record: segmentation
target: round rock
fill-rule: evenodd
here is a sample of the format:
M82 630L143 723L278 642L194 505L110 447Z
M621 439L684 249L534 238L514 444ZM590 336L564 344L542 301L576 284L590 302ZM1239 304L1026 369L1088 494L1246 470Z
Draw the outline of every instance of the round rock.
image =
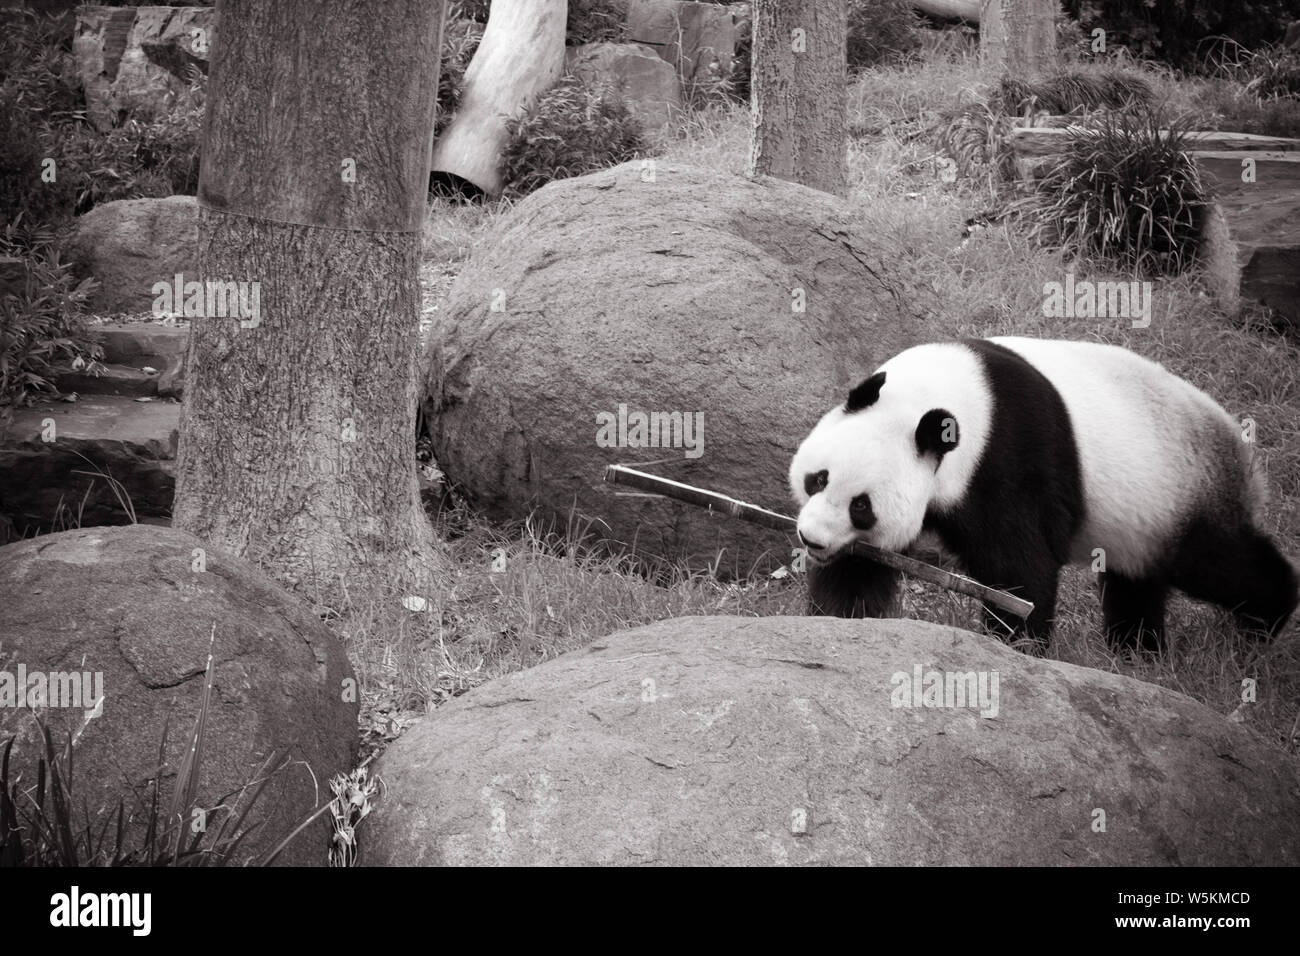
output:
M84 805L96 827L122 802L129 815L158 772L159 748L167 725L161 808L165 813L195 725L203 690L211 636L215 631L213 688L202 746L198 807L211 808L225 795L258 778L271 754L294 763L271 778L245 823L263 823L240 848L242 861L274 847L330 795L328 778L354 766L358 736L355 676L337 639L307 608L248 563L206 548L200 539L172 529L140 525L76 530L27 540L0 548L0 702L0 742L16 735L10 770L33 785L43 748L30 706L38 674L44 675L47 705L40 711L58 749L75 733L72 792L78 822ZM331 830L327 821L318 821L289 845L277 863L325 866ZM17 688L20 667L26 684L24 702L6 700ZM93 698L102 697L101 715L85 720ZM214 831L221 819L211 813L207 822Z
M785 512L791 507L786 473L792 453L816 420L887 357L926 337L919 297L903 285L902 255L855 225L851 210L828 194L777 179L748 179L672 163L645 161L550 184L516 205L467 264L434 321L429 341L426 409L439 465L483 510L499 519L521 519L535 510L561 527L574 526L647 555L718 565L723 573L747 573L757 560L788 560L789 538L745 523L601 483L608 463L644 464L665 476Z
M361 833L363 862L372 865L753 865L757 864L1293 866L1300 862L1300 771L1296 759L1184 695L1125 677L1023 655L990 638L943 626L904 620L694 617L671 620L615 635L528 670L480 686L424 718L393 744L375 766L385 794Z

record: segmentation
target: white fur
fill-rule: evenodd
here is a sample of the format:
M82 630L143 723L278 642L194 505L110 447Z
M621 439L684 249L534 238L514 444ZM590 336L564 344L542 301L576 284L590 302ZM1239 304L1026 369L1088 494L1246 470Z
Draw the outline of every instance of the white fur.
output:
M1206 439L1218 431L1234 440L1238 449L1244 450L1239 424L1209 396L1156 363L1120 347L1097 343L1001 337L990 340L1015 352L1045 375L1061 395L1071 420L1079 456L1087 517L1076 538L1072 558L1079 563L1091 563L1093 548L1104 548L1108 569L1136 573L1151 566L1170 533L1193 505L1203 504L1208 488L1205 455L1217 453Z
M879 400L868 408L848 415L840 406L825 414L802 444L790 464L791 487L801 508L797 526L802 536L825 546L827 558L858 540L892 550L902 550L916 541L929 503L954 504L961 500L988 436L992 397L977 356L969 349L957 343L920 345L897 355L880 367L887 375ZM934 408L946 409L957 420L960 436L957 448L945 456L936 474L932 459L918 458L913 437L922 415ZM848 517L852 497L869 488L877 525L863 533L853 528ZM810 499L804 490L804 475L824 469L830 473L827 488Z
M1005 337L991 340L1020 355L1049 379L1059 392L1069 414L1079 452L1086 515L1070 557L1081 564L1093 561L1093 548L1105 548L1107 569L1134 574L1149 568L1182 518L1194 507L1212 505L1223 491L1212 482L1206 456L1221 454L1234 441L1244 473L1250 474L1237 423L1211 398L1157 364L1119 347L1083 342ZM825 415L801 445L791 463L790 481L800 508L799 533L827 547L826 559L858 539L891 550L904 550L917 540L927 508L959 504L984 452L991 427L992 393L978 355L962 344L918 345L882 365L887 377L877 403L852 415L838 407ZM920 418L933 407L949 410L958 422L960 441L935 472L932 459L917 456L913 437ZM877 522L868 532L856 531L849 520L849 501L863 490L869 492ZM810 498L804 491L804 475L824 469L830 474L826 490Z

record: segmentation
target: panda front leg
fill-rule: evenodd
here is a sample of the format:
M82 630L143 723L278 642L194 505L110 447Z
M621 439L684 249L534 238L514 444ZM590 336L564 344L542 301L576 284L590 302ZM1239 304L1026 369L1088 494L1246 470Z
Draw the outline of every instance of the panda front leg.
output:
M813 615L833 616L849 618L877 618L891 616L897 613L897 596L900 576L897 571L857 555L847 555L826 564L810 564L808 568L808 614Z
M1106 639L1112 651L1119 652L1131 649L1139 649L1145 653L1157 653L1165 647L1164 623L1167 588L1161 581L1130 578L1112 571L1098 573L1098 583L1101 599Z
M1025 554L1015 567L1003 567L980 561L964 561L971 576L988 586L1007 591L1034 604L1034 610L1023 620L984 604L985 627L1005 641L1012 643L1023 636L1031 642L1026 651L1041 655L1047 648L1054 622L1061 564L1046 553L1039 555Z

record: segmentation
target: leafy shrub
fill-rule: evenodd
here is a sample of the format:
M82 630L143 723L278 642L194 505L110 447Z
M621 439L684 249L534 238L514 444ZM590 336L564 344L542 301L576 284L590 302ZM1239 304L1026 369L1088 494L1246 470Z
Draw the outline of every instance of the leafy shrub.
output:
M508 139L502 155L501 168L508 195L524 195L553 180L581 175L629 160L644 152L647 148L641 127L617 95L608 90L586 86L576 77L566 76L517 117L507 121Z
M482 37L483 29L478 23L469 19L449 19L445 24L442 44L438 96L438 105L434 135L440 135L457 111L461 100L465 73Z
M55 183L42 181L43 162L48 158L56 158L44 147L47 141L34 114L18 106L13 89L0 86L0 224L13 222L21 216L27 222L58 222L71 214L75 204L76 186L69 175L56 176Z
M194 194L197 190L204 101L205 77L195 69L189 89L181 92L161 116L130 120L103 134L87 123L81 91L71 60L71 20L16 12L6 18L11 29L0 41L0 88L0 215L7 224L21 215L26 222L55 224L73 213L82 213L100 203L118 199ZM54 160L55 183L41 182L42 162Z
M1062 114L1103 109L1118 110L1133 106L1144 106L1152 103L1154 94L1150 83L1140 75L1120 70L1075 70L1060 72L1032 82L1004 75L992 97L993 107L1005 115L1020 115L1040 111Z
M8 7L0 12L0 86L18 108L39 112L51 122L60 123L74 119L85 104L72 52L74 21L72 14L44 15L18 7Z
M27 278L21 291L0 296L0 409L29 402L36 392L58 393L51 379L58 363L102 358L102 349L95 343L83 317L85 304L94 288L95 279L76 280L70 264L61 260L53 234L43 229L25 231L11 223L0 237L0 257L23 258Z
M974 96L947 111L935 129L936 147L955 160L963 176L988 176L992 188L1016 179L1015 158L1009 138L1013 122L1020 117L1042 111L1054 114L1083 114L1102 109L1117 110L1132 107L1148 107L1155 97L1150 84L1140 75L1119 70L1065 70L1037 81L1026 81L1006 76L985 96Z
M622 39L626 23L628 0L569 0L566 30L566 45L577 45L601 41L617 41Z
M1159 58L1179 68L1198 67L1206 51L1202 44L1205 38L1221 35L1252 49L1280 39L1286 22L1295 17L1295 0L1063 0L1065 11L1079 22L1085 34L1098 27L1106 31L1108 53L1121 44L1141 58Z
M1166 123L1156 110L1144 109L1132 114L1099 113L1087 125L1071 127L1058 163L1045 172L1036 191L1018 211L1027 211L1031 234L1041 243L1060 248L1068 255L1098 256L1150 274L1177 274L1193 261L1206 207L1206 193L1195 164L1185 151L1185 133L1177 123Z
M863 68L914 54L922 44L919 34L920 21L909 0L850 0L847 27L847 63L850 70Z

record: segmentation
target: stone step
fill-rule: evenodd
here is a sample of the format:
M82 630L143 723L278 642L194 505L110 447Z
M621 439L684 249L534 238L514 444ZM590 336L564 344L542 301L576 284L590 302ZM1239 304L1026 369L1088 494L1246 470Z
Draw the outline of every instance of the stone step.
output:
M118 494L128 499L137 518L168 518L174 491L174 472L180 405L170 401L140 402L129 396L89 394L75 402L47 402L15 411L7 429L0 436L0 512L7 516L20 536L75 526L123 524L131 519ZM121 484L118 492L105 475Z
M94 372L88 369L76 370L61 370L55 377L55 385L63 393L76 393L80 396L97 395L112 395L136 397L156 396L158 392L159 373L156 369L151 373L130 365L101 363L95 363Z
M183 370L189 335L188 326L165 326L153 323L126 323L99 326L96 330L100 335L104 353L104 362L136 368L152 367L158 370L155 393L163 397L181 398L183 391Z

